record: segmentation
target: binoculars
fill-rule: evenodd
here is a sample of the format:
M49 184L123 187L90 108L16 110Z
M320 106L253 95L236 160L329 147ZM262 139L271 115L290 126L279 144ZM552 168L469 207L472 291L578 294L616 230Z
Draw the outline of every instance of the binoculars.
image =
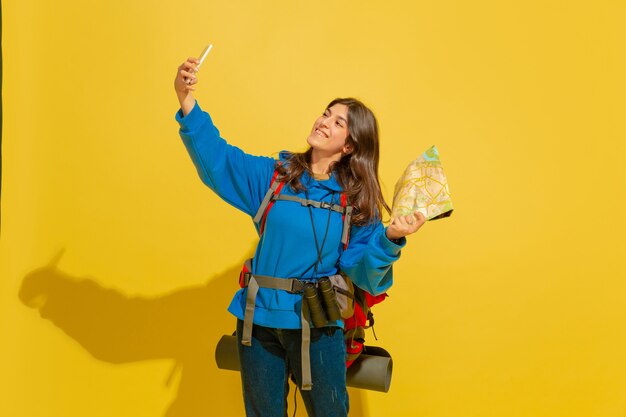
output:
M327 325L329 321L334 322L342 318L336 296L335 290L332 283L328 277L323 277L318 280L317 285L311 282L304 284L304 291L303 302L307 303L314 327L323 327Z

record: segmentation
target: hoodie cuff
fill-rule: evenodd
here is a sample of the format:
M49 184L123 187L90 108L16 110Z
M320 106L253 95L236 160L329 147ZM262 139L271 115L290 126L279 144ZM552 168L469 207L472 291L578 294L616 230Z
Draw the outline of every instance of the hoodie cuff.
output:
M182 131L193 131L198 126L202 124L203 114L204 113L196 100L193 108L187 115L183 115L182 109L178 110L175 116L176 121L178 122Z
M405 236L399 239L390 240L387 236L386 233L387 228L384 228L382 235L380 238L380 242L385 251L392 254L397 255L399 254L401 249L405 246L407 241Z

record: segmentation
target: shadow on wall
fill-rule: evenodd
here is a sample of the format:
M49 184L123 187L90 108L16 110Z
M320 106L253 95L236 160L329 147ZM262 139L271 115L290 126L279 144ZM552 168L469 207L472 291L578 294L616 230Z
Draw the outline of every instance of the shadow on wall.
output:
M243 414L243 400L236 405L222 400L241 390L238 374L218 369L214 360L215 345L230 322L235 329L235 320L226 309L236 288L240 265L233 267L209 279L207 284L180 289L162 296L149 298L137 296L131 297L115 289L107 288L90 279L75 277L60 271L56 266L61 253L49 265L32 271L24 277L19 293L20 300L27 306L38 309L42 318L48 319L100 361L117 364L157 359L173 359L174 365L166 384L171 384L176 373L180 373L177 395L164 414L165 417L187 417L205 415L239 416ZM367 416L362 392L350 389L351 416ZM305 409L299 397L298 402L298 414L303 415Z

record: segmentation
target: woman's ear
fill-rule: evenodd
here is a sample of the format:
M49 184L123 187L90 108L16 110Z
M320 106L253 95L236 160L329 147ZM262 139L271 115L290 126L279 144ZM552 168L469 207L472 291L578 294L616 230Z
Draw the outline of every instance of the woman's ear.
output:
M351 154L353 151L353 146L348 143L346 143L343 148L342 150L342 154L345 155Z

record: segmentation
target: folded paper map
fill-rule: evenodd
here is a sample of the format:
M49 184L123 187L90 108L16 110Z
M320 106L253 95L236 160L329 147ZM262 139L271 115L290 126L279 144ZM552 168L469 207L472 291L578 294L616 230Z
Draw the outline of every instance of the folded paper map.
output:
M424 214L427 220L432 220L447 217L451 215L453 208L446 177L443 170L436 147L432 146L408 166L395 186L392 210L392 216L407 215L419 211Z

